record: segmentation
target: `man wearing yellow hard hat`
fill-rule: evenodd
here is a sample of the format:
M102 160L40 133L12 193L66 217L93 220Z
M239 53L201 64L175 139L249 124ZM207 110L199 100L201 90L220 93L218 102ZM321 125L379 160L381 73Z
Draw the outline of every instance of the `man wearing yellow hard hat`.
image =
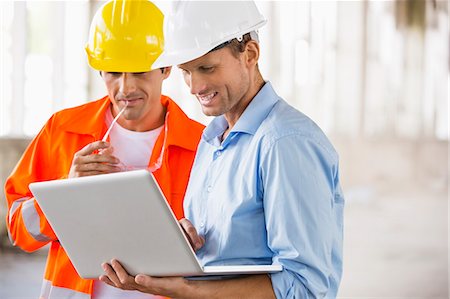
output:
M40 298L47 299L75 298L79 299L98 298L154 298L154 296L134 291L126 291L111 287L98 280L88 280L80 278L28 188L31 182L86 176L142 168L152 171L177 218L184 217L182 203L197 145L203 129L202 125L188 118L170 98L161 94L162 83L170 75L171 67L152 69L151 65L163 50L163 13L150 1L123 1L108 1L97 12L92 22L86 51L90 66L99 71L105 83L107 94L104 98L55 113L33 140L7 181L5 190L8 206L7 226L11 241L25 251L33 251L51 243Z
M260 47L257 30L267 22L253 1L179 1L174 4L172 12L165 19L165 49L152 67L179 66L191 93L196 96L204 114L214 117L203 133L192 170L196 175L191 177L184 203L185 216L192 224L183 223L193 244L197 244L197 256L203 266L275 264L282 265L282 272L210 281L189 281L180 277L172 278L156 278L141 274L134 277L129 276L117 261L104 271L110 282L118 287L136 288L149 293L171 296L175 298L336 298L342 273L343 218L344 198L340 185L338 155L326 136L316 124L277 95L271 83L263 78L258 66Z

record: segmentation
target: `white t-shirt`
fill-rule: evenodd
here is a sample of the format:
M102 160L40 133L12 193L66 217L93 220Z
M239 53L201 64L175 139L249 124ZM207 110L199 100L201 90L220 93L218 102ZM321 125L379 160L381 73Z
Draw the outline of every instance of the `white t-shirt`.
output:
M163 126L148 132L137 132L128 130L122 127L116 122L113 127L110 133L110 142L114 149L113 155L120 159L123 164L127 166L131 166L137 168L147 168L151 154L155 143L163 127ZM138 291L131 291L123 290L111 286L98 280L94 280L92 299L148 299L163 298L158 296L142 293ZM105 118L108 128L112 122L113 118L111 111L108 108Z
M113 127L110 133L110 142L114 149L113 155L120 159L121 162L126 166L131 166L137 168L147 168L154 145L164 126L162 126L151 131L143 132L130 131L122 127L116 122ZM108 128L113 119L110 109L108 109L105 118Z

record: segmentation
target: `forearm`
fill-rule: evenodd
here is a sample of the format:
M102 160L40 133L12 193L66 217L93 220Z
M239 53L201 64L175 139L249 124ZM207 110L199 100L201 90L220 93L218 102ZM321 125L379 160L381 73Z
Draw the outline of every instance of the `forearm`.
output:
M246 277L233 279L200 281L187 281L188 287L186 297L180 296L179 298L191 299L198 298L210 298L214 299L229 298L242 298L249 299L253 298L258 299L276 299L272 286L270 278L268 275L252 275Z

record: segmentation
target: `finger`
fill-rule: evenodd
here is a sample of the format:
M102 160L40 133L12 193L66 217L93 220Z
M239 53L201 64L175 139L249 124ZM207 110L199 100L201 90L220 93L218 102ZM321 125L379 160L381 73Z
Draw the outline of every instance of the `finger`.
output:
M203 237L199 236L195 228L190 221L185 218L184 218L179 221L179 222L184 231L188 238L194 250L199 250L202 246L203 248L204 242L205 242Z
M104 275L101 275L99 278L99 280L111 286L116 287L114 283L110 280L108 276Z
M161 285L158 280L157 278L142 274L138 274L135 278L135 282L141 292L144 292L149 293L155 295L162 295L164 292L161 287Z
M121 169L118 165L114 164L98 163L88 163L86 164L74 165L74 170L77 172L92 172L92 171L108 173L113 172L117 172L121 170Z
M110 147L110 145L108 142L100 141L97 141L90 143L84 147L79 151L77 153L83 156L89 155L93 152L97 150L104 149Z
M116 157L110 154L90 154L92 155L83 156L79 156L78 162L79 160L80 164L92 163L103 163L116 164L120 162L120 160Z
M111 265L116 274L119 279L119 280L123 285L127 285L131 287L131 286L135 284L135 282L134 277L130 276L126 270L123 267L117 260L113 259L111 262Z
M76 164L72 165L70 170L69 173L69 178L78 177L89 176L94 175L111 173L118 172L122 171L122 167L118 165L114 164L114 165L109 164L95 163L90 163L86 164Z
M77 169L75 170L82 171L79 167L83 167L83 165L93 163L106 164L115 165L121 162L120 161L120 160L114 156L110 155L103 155L93 154L85 156L80 155L77 152L74 156L72 163L72 168Z
M108 264L107 263L103 263L102 266L105 273L105 276L112 282L113 286L117 287L121 287L121 285L120 281L112 267Z
M149 275L138 274L137 276L136 274L135 281L136 283L145 287L152 287L154 281L154 277L148 276Z

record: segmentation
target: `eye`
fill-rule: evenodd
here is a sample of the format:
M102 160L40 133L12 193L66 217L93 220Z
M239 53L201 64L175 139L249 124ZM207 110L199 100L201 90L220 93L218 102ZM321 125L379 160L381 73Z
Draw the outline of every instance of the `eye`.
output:
M199 69L201 72L208 73L213 72L215 68L213 67L215 66L211 66L205 65L207 66L200 66Z
M111 76L119 76L123 73L119 72L107 72L105 73Z
M148 72L137 72L133 73L133 75L140 76L145 74Z

